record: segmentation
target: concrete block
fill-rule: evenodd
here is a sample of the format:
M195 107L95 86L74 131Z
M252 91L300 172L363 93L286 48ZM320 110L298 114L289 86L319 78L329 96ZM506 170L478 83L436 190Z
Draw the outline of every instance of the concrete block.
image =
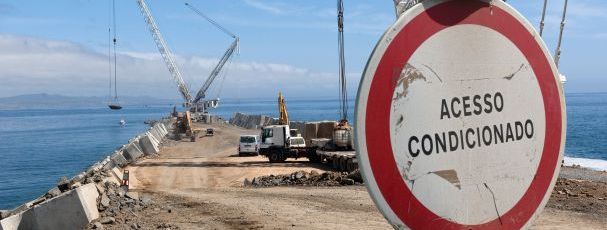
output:
M160 123L159 126L164 135L167 135L168 133L168 131L166 125L162 123Z
M309 146L311 145L311 139L313 139L317 138L319 123L315 122L310 122L312 123L306 123L305 125L304 132L302 135L304 138L306 142L306 145Z
M161 130L164 136L165 136L169 133L167 128L164 124L160 124L159 127Z
M80 187L41 204L33 208L35 219L35 229L82 229L92 220L99 218L99 213L96 205L96 201L99 196L95 184L91 183Z
M139 143L139 146L145 155L155 154L159 152L158 145L155 140L151 135L145 135L141 137L138 143Z
M120 168L114 167L116 168L112 168L110 171L111 176L103 180L105 181L103 182L108 181L113 182L119 185L120 185L123 178L123 172Z
M82 229L92 220L99 218L99 213L97 209L96 202L99 195L94 184L91 183L80 187L76 189L60 195L52 199L46 201L32 208L16 214L0 221L0 230L19 230L30 229L34 230L45 229L64 229L68 230L75 229Z
M0 220L0 230L20 230L35 229L34 216L34 214L33 209L29 209L22 212L13 215L7 218Z
M133 162L142 156L143 156L143 152L141 150L138 146L138 141L139 143L138 139L137 141L127 144L124 149L123 154L127 161L129 162Z
M303 138L305 134L305 123L300 121L293 121L289 122L290 129L297 129L300 134L301 134Z
M160 143L159 139L155 137L155 136L150 133L152 132L146 132L146 134L145 135L150 138L150 140L156 148L157 147L158 147ZM141 142L141 139L140 140Z
M164 135L159 131L157 130L159 129L152 128L148 131L158 140L161 140L162 139Z
M162 140L163 136L164 138L164 133L162 133L162 132L158 126L154 126L152 129L157 140Z
M125 166L130 162L124 157L123 152L125 152L121 149L110 156L110 158L112 161L113 165L119 167L123 167Z
M102 170L108 170L114 167L116 167L115 163L114 162L110 160L110 161L103 165Z
M324 138L333 139L333 135L334 129L337 124L337 122L333 121L324 121L319 124L317 135L318 138Z

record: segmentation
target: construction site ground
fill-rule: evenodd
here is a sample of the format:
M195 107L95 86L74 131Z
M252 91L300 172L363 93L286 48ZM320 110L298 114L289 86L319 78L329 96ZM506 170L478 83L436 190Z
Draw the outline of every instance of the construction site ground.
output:
M125 213L115 218L115 223L104 225L104 229L123 229L128 228L159 229L390 229L391 227L374 205L365 187L360 185L329 187L296 186L269 187L263 188L242 186L244 180L260 176L286 174L301 170L315 170L321 172L330 169L320 164L313 164L304 159L289 159L286 163L269 164L266 158L259 156L239 157L237 151L238 137L242 134L259 134L259 130L248 130L229 125L213 125L216 131L214 136L199 137L196 142L191 142L187 139L165 143L159 155L142 160L127 168L131 171L130 184L131 190L152 196L152 205L138 211ZM568 200L569 193L575 193L576 188L571 187L571 183L561 183L568 186L564 199L558 187L553 194L561 195L560 199L551 199L548 206L531 229L607 229L607 205L600 200L595 204ZM212 126L196 124L197 128L205 129ZM580 204L591 206L580 209Z

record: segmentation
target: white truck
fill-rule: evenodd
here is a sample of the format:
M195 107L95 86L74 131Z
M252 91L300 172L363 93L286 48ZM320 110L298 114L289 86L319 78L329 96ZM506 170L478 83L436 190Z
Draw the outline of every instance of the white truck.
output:
M305 140L299 136L295 136L296 132L290 129L288 125L273 125L269 126L262 127L261 138L261 142L259 152L260 155L268 156L270 163L283 162L288 158L297 158L308 157L309 151L305 144Z
M353 171L358 168L358 162L356 158L356 152L353 150L345 150L336 145L333 140L325 138L316 138L311 140L311 144L307 146L304 139L296 134L297 133L290 130L288 125L271 125L262 128L261 141L259 154L269 157L270 163L283 162L288 158L308 158L311 162L318 163L326 163L338 171Z

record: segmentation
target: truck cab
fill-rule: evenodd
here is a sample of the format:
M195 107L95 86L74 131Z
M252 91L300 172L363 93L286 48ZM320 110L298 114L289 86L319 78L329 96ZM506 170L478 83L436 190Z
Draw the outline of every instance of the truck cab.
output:
M290 139L290 130L288 125L272 125L270 126L266 126L262 128L261 139L261 149L266 149L266 150L270 149L279 148L288 148L289 144L288 140Z
M259 150L259 155L267 156L271 163L284 162L287 158L292 157L298 158L300 150L299 147L301 141L295 140L293 139L303 139L300 137L291 137L291 130L288 125L269 125L271 126L266 126L261 129L261 142ZM295 141L296 145L291 147L291 141Z

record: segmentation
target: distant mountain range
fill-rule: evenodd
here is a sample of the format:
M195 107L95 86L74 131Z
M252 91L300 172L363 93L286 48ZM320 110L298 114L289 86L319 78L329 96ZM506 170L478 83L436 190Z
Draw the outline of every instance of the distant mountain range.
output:
M0 109L11 109L34 108L55 108L78 107L94 107L107 105L108 101L108 97L77 97L49 94L44 93L40 94L31 94L0 98ZM148 105L171 104L179 103L179 100L175 99L161 99L145 96L133 97L126 96L118 98L122 105Z

